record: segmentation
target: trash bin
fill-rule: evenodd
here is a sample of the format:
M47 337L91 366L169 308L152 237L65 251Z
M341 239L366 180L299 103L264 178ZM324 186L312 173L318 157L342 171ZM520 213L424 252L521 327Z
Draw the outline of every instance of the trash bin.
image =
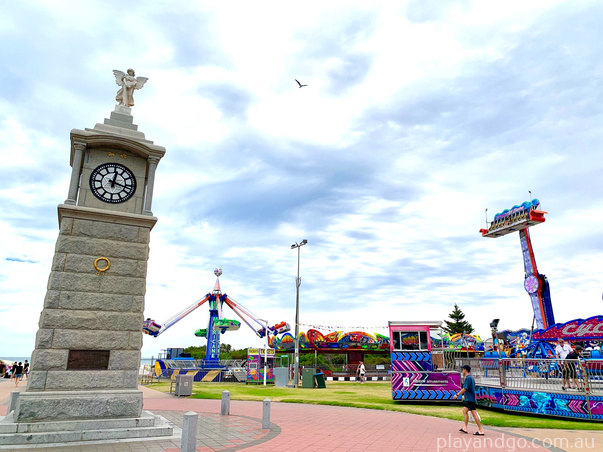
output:
M325 378L324 373L320 372L313 375L316 383L316 387L319 388L326 388Z
M192 394L193 379L193 375L176 375L176 381L175 396L191 396Z
M302 372L302 388L314 388L314 377L315 369L313 368L304 368Z

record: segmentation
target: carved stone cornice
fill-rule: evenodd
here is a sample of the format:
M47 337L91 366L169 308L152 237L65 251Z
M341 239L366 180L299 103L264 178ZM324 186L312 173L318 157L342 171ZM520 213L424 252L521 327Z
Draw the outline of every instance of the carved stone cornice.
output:
M153 228L157 221L157 217L152 216L110 211L93 208L60 204L58 208L59 227L63 218L73 218L98 221L110 223L121 224L144 227Z
M111 147L127 151L144 158L149 158L154 157L158 161L164 156L166 151L163 146L154 145L152 142L145 140L138 140L134 138L96 131L73 129L70 134L71 142L71 151L70 162L72 162L76 144L79 145L83 144L89 149L107 147Z

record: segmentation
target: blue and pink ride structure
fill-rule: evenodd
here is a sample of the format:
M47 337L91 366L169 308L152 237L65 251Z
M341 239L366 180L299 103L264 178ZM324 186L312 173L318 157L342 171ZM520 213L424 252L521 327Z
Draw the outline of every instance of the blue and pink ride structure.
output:
M394 400L449 400L451 393L459 387L460 381L457 370L464 364L469 364L476 379L477 405L508 411L582 420L603 421L603 356L601 350L603 339L603 315L561 323L555 323L548 279L537 268L529 228L544 223L546 212L540 210L540 201L533 199L497 214L488 228L479 230L483 237L496 238L518 231L522 250L525 273L523 286L530 298L535 328L512 331L498 331L499 318L490 323L494 342L492 349L486 351L483 358L461 354L454 357L454 362L445 361L443 375L434 374L437 355L434 351L429 331L435 326L426 322L390 322L392 361L392 388ZM570 344L585 347L584 358L569 361L556 359L555 344L562 338Z
M499 409L586 420L603 420L603 364L600 346L603 336L603 317L595 316L585 319L577 319L562 323L555 323L548 279L537 268L529 231L530 227L544 223L546 213L540 209L540 200L534 199L497 214L487 229L479 229L483 237L497 238L518 231L524 262L524 287L530 298L534 314L533 321L537 328L497 332L498 318L491 325L495 349L486 353L479 365L485 376L478 388L478 404ZM563 385L561 377L567 373L567 364L556 358L555 345L560 338L574 345L580 345L586 349L584 359L573 364L582 391L569 391Z

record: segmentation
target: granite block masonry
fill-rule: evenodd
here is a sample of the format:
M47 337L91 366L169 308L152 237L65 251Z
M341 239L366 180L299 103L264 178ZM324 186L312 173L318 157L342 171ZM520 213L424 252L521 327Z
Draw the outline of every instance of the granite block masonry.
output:
M138 302L145 296L149 232L156 220L148 216L140 218L139 225L108 223L104 214L97 219L88 211L84 220L76 209L59 206L62 211L60 229L44 307L40 317L36 348L32 356L32 369L27 391L20 399L14 418L16 422L33 422L50 418L63 420L88 419L92 410L94 418L138 417L142 409L142 394L136 390L142 337L143 303ZM92 356L91 350L107 351L106 363L92 361L83 364L84 368L71 369L69 359L74 350L82 350L84 355ZM54 391L87 391L116 390L112 395L93 393L91 398L81 393L75 398L65 398L65 394ZM111 262L109 271L99 272L93 265L100 255ZM50 391L42 398L27 394ZM56 413L52 406L68 406Z
M153 427L154 417L142 412L142 392L137 389L142 341L142 329L150 233L157 220L152 214L151 207L155 170L166 149L146 139L134 124L128 107L118 106L110 119L92 129L71 131L71 156L72 174L67 200L58 206L59 231L35 344L27 387L16 400L14 408L0 423L0 430L9 434L0 436L0 444L24 444L40 442L89 439L171 435L172 428L164 424ZM77 432L56 431L65 425L79 425ZM34 429L37 434L25 436Z

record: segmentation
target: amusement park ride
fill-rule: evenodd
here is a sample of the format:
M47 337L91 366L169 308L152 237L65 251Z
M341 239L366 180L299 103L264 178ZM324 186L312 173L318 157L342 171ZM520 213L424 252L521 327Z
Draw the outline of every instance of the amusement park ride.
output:
M245 323L249 326L258 337L262 338L271 334L276 335L290 331L290 325L284 322L268 327L268 333L266 327L258 317L226 294L222 295L219 278L222 274L221 268L215 268L214 273L217 278L213 291L169 319L161 325L149 318L143 323L143 332L154 337L158 336L166 331L178 322L209 301L209 310L210 314L208 328L195 331L195 336L207 338L207 346L206 357L201 366L205 369L220 368L219 356L220 350L220 335L228 331L237 331L242 323L236 320L225 319L223 305L225 304Z
M518 231L522 250L525 271L524 288L530 297L534 315L533 319L538 329L545 329L555 324L550 294L550 287L546 276L538 272L530 236L529 228L545 222L544 215L548 213L540 210L540 202L537 198L496 214L488 229L479 229L483 237L496 238ZM531 356L544 355L550 354L554 350L549 344L540 342L531 342L521 351ZM490 324L495 344L497 344L497 327L498 323L497 319Z
M479 229L483 237L496 238L518 231L522 249L525 272L524 287L530 297L534 314L534 321L536 325L536 330L522 330L517 332L505 331L499 333L507 339L511 339L515 346L509 356L524 356L538 358L549 358L555 356L554 348L556 341L560 338L570 341L581 341L587 345L593 341L601 341L603 337L603 317L595 316L585 320L579 319L573 320L564 324L556 324L552 307L549 283L545 275L539 273L537 267L529 232L529 228L545 222L544 215L548 213L540 210L540 202L537 198L496 214L488 229ZM491 325L493 334L496 342L497 318ZM593 355L598 357L599 353Z
M483 358L476 357L469 363L476 369L476 401L478 405L502 410L574 419L603 421L603 353L600 346L603 336L603 316L594 316L584 320L578 319L563 323L555 323L551 301L549 284L545 276L538 272L528 229L544 222L546 212L540 211L540 201L534 199L497 214L488 228L479 230L483 237L495 238L515 232L519 233L525 269L524 288L530 297L534 315L532 329L498 332L498 318L490 324L495 342L492 350L485 352ZM390 322L392 395L394 400L407 401L450 401L460 388L459 366L471 359L468 352L465 362L442 336L441 345L431 334L441 328L441 322ZM583 359L557 359L554 347L559 339L584 349ZM451 367L446 356L451 351L454 363ZM441 360L444 354L444 370L436 362Z
M537 329L545 329L555 324L551 301L549 284L546 277L538 272L529 232L529 227L545 222L544 216L547 212L539 210L540 202L537 198L497 214L489 228L480 230L483 237L497 238L515 232L519 232L520 241L522 249L525 272L524 287L531 299Z

